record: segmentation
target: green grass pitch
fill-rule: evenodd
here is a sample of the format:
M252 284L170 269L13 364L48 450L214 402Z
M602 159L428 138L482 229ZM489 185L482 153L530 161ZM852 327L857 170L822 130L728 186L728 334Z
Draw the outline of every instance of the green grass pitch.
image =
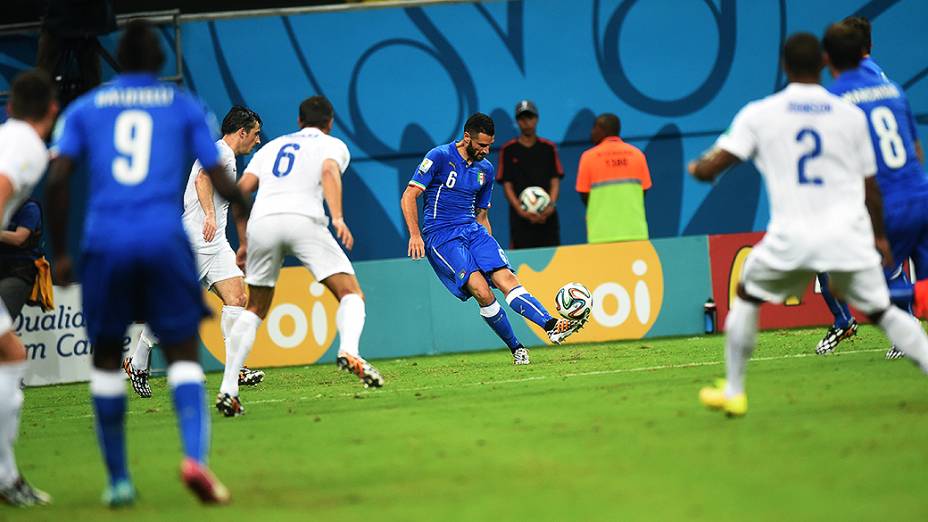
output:
M703 409L696 400L699 387L724 374L722 337L714 336L533 349L531 366L513 367L507 351L378 361L388 383L382 390L364 390L354 378L330 365L270 370L264 385L242 389L248 415L231 420L214 414L211 465L234 494L231 507L202 508L179 482L180 443L164 378L153 380L154 399L131 397L128 420L130 464L141 499L131 511L109 511L99 504L104 474L93 431L86 384L28 389L17 456L26 478L55 496L54 506L27 510L0 509L0 520L106 521L309 520L481 521L486 520L928 520L928 379L906 361L884 361L886 339L872 327L863 327L855 340L841 344L838 356L818 357L812 353L822 329L763 332L748 374L749 413L735 420ZM215 394L221 375L209 375L209 390Z

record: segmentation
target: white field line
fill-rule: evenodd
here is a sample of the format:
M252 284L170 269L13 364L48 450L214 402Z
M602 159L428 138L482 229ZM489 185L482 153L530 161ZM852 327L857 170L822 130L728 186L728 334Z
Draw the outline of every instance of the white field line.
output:
M706 361L700 362L631 368L625 368L561 374L549 376L535 376L492 381L486 381L458 384L436 385L411 388L403 388L387 387L378 391L362 390L356 392L333 394L339 396L353 397L363 393L380 394L391 392L396 393L402 393L426 391L438 389L485 386L501 384L513 384L550 379L556 379L607 375L703 367L724 365L724 361ZM813 353L802 353L778 356L752 357L750 361L772 361L812 357L823 357ZM258 404L281 403L289 400L304 401L315 400L321 396L317 395L313 397L301 396L295 399L263 399L248 401L248 405ZM845 356L853 354L878 352L885 351L885 348L857 350L834 353L828 356ZM94 414L87 414L62 418L66 419L79 419L92 418ZM133 414L131 410L126 414Z

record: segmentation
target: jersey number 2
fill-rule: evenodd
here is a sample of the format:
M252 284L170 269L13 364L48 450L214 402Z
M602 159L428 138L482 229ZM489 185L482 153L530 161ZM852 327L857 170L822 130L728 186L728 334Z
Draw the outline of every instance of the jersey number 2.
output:
M114 145L118 155L112 161L112 170L114 178L123 185L135 185L140 183L146 178L149 171L152 131L152 120L149 113L139 110L127 110L120 113L116 119L114 129Z
M805 166L806 161L821 155L821 139L819 135L814 129L808 128L804 128L799 131L795 138L797 142L802 143L806 141L806 137L811 137L812 144L812 148L800 156L797 167L798 171L798 180L799 184L807 184L822 185L823 181L820 177L810 178L806 175Z

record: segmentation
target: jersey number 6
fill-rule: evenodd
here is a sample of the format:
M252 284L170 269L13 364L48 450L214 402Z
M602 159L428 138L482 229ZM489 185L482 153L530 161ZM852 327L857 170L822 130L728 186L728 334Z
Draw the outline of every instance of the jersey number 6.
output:
M300 149L300 145L296 143L289 143L282 146L279 151L272 169L274 176L279 177L285 177L290 173L294 165L295 157L293 153L288 150L296 151ZM285 169L282 163L285 159Z

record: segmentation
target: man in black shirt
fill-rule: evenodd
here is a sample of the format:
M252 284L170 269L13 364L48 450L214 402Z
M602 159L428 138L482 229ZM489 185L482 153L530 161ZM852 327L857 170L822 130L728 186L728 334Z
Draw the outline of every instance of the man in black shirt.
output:
M559 222L556 207L561 179L564 174L555 143L537 136L538 110L534 103L528 100L522 100L516 105L515 114L521 136L508 142L501 148L497 171L497 181L501 183L510 206L510 247L514 249L525 248L559 246L560 242ZM529 213L522 208L519 196L524 189L532 186L538 186L547 191L551 198L550 204L540 213Z

